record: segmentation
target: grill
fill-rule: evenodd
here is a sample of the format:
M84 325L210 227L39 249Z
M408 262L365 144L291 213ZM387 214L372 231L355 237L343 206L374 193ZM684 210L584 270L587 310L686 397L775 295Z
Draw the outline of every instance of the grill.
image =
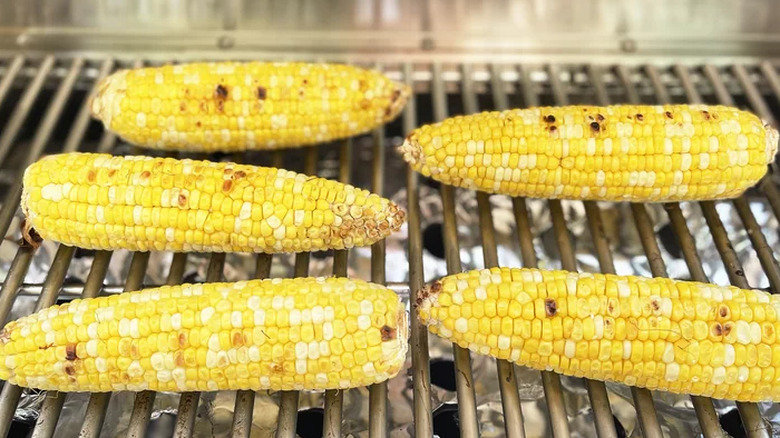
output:
M156 276L169 285L181 282L189 267L203 260L204 281L220 281L225 264L239 259L242 266L253 266L243 276L328 274L355 275L386 284L386 265L391 267L389 284L411 303L424 283L435 278L422 261L436 259L427 235L431 224L440 218L444 265L449 274L468 268L505 264L501 251L511 248L525 266L562 267L569 270L588 267L579 255L593 253L598 271L615 274L614 240L605 220L605 206L595 202L538 201L469 192L438 185L411 172L397 179L406 168L390 148L417 125L461 113L532 105L698 102L746 106L774 125L780 110L780 81L776 65L770 62L703 65L694 63L528 64L425 62L369 64L414 87L416 95L400 119L374 133L332 145L266 154L254 152L209 158L279 166L355 183L404 202L408 213L407 234L373 245L368 252L357 250L294 256L177 254L171 257L146 253L123 254L100 251L87 255L72 247L58 246L52 258L43 258L42 249L4 244L13 250L0 291L0 319L52 305L59 300L152 287ZM407 407L414 415L405 431L419 437L433 436L436 404L432 397L430 358L434 350L453 360L460 436L571 436L572 405L566 403L572 380L547 371L540 374L545 399L540 412L523 414L529 403L518 389L529 375L538 387L539 374L500 360L490 364L490 379L498 379L502 431L481 429L474 365L488 361L430 336L416 318L411 318L411 383L399 389L409 396L408 407L388 403L388 387L410 380L403 373L392 381L365 389L327 392L312 403L308 394L288 391L272 396L239 390L225 435L250 436L255 404L278 405L276 437L293 437L301 424L298 414L299 401L322 405L323 436L341 436L348 428L362 431L355 436L387 437ZM0 59L0 180L6 192L0 212L0 232L16 240L21 170L43 154L75 150L123 153L137 152L90 120L86 104L97 80L119 67L150 65L160 61L75 57L57 53L40 56L9 56ZM776 230L762 229L753 210L763 205L780 219L780 192L771 172L757 187L734 201L656 205L630 204L630 222L620 225L637 233L650 274L666 277L669 254L660 246L655 221L666 223L688 270L684 276L699 281L709 280L700 257L701 245L691 233L690 224L703 219L731 284L744 288L767 284L774 291L780 291L780 269L777 262ZM126 430L128 436L147 436L158 395L148 391L135 395L131 411L121 413L124 424L106 412L116 395L100 394L77 398L87 409L76 425L59 420L70 395L49 392L43 397L33 431L34 436L68 435L80 429L84 437ZM585 389L598 437L619 437L613 414L616 394L626 389L593 381L574 383ZM632 413L644 437L660 437L671 434L649 391L631 387ZM201 407L216 397L233 395L185 393L172 406L174 436L193 436ZM691 404L704 437L722 436L718 412L732 404L692 396ZM19 402L34 397L15 386L5 383L0 394L0 437L8 434ZM773 407L742 403L736 405L748 437L770 437L771 430L761 415ZM511 242L496 233L496 203L503 203L511 213ZM567 214L572 209L584 210L586 229L582 239L573 239ZM73 261L83 256L92 260L83 284L68 281ZM729 204L740 218L736 230L727 230L717 204ZM127 258L121 281L103 283L115 258ZM550 243L540 250L537 218L550 220ZM369 404L361 418L347 418L345 400ZM753 249L732 246L733 235L746 232ZM41 258L45 264L43 273L27 272ZM155 276L162 257L168 271ZM26 281L31 275L46 278L41 282ZM432 203L440 212L430 215Z

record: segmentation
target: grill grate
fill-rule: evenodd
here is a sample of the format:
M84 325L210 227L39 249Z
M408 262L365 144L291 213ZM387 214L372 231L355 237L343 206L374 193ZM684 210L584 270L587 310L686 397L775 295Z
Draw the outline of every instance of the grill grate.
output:
M774 125L780 106L780 80L775 66L766 61L758 65L711 66L535 65L453 65L439 64L382 66L390 76L413 86L417 93L398 122L375 131L370 135L371 170L368 184L373 191L388 195L405 188L408 217L408 274L411 303L425 281L423 241L420 190L425 180L409 171L405 181L385 181L390 170L400 165L386 159L386 139L404 135L423 121L440 120L453 114L540 104L705 102L747 106ZM17 213L21 190L20 171L44 153L83 150L112 151L117 147L117 138L90 121L87 103L97 81L124 63L110 59L60 58L50 55L36 60L19 56L0 60L0 173L9 176L0 215L0 231L7 235ZM59 245L42 284L23 283L36 251L24 245L17 250L0 290L0 320L6 321L19 295L37 295L36 310L54 304L58 298L88 297L140 288L151 262L149 253L134 253L123 285L104 285L113 253L97 251L83 287L64 284L77 249ZM753 191L731 202L739 218L772 290L780 290L780 272L776 256L750 207L749 199L767 200L775 216L780 219L780 192L770 173ZM412 389L415 436L432 436L433 430L428 333L416 318L411 318ZM452 345L461 437L477 437L480 431L470 352ZM745 271L713 201L698 204L732 285L749 287ZM525 427L515 366L505 361L496 361L506 437L525 437ZM439 194L442 206L444 256L449 274L463 270L456 204L458 189L442 186ZM700 282L708 279L683 209L676 203L663 206L691 278ZM632 218L653 276L668 276L652 218L644 204L631 204ZM555 437L569 436L570 428L560 376L546 371L542 373L548 428ZM491 201L495 196L477 192L475 206L484 267L500 265ZM583 205L595 255L602 273L615 273L615 265L601 207L593 201ZM523 197L511 199L520 255L525 267L538 265L529 203ZM546 201L561 267L576 271L575 248L560 201ZM586 384L598 437L618 437L606 385L588 380ZM368 436L388 437L388 388L386 383L368 388ZM270 154L270 165L316 174L321 162L318 147ZM664 436L650 391L634 388L632 395L643 437ZM53 436L67 396L50 391L44 398L33 436ZM156 394L147 391L136 394L128 426L128 436L147 436ZM81 426L82 436L98 436L104 424L111 394L92 394ZM300 393L285 391L280 394L277 437L295 437ZM323 434L329 437L342 435L344 391L325 392ZM231 431L234 436L250 436L255 395L251 390L237 392ZM201 394L188 392L180 397L174 436L192 436ZM693 397L692 402L704 437L723 436L715 408L710 399ZM23 390L5 383L0 394L0 437L7 434ZM766 437L770 434L756 404L736 404L749 437ZM339 152L337 179L349 183L358 151L350 139L332 147ZM386 241L371 247L370 279L386 284ZM189 254L175 254L166 281L172 285L183 281ZM210 256L205 281L220 281L226 261L224 253ZM333 254L333 275L347 276L350 258L346 250ZM264 278L271 274L272 256L257 255L253 277ZM309 272L310 254L296 255L292 275L303 276ZM227 156L234 161L257 161L257 153ZM76 102L77 111L70 113L68 104Z

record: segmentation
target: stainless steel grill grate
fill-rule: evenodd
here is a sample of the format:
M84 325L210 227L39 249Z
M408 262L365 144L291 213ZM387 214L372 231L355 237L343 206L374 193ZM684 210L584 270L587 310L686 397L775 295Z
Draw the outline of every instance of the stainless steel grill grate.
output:
M396 289L410 289L411 302L425 280L422 224L428 209L421 209L420 188L433 186L410 171L405 180L391 177L404 166L388 147L419 123L442 119L450 115L518 106L577 103L622 103L715 102L749 107L773 125L780 110L780 80L775 66L768 62L758 65L706 66L692 65L560 65L406 64L380 66L392 77L412 85L417 93L401 120L361 138L326 147L264 154L254 152L226 157L232 160L275 165L335 177L388 195L406 197L408 216L408 285L390 282ZM20 56L0 60L0 181L6 192L0 212L0 232L15 239L21 170L44 153L80 150L127 152L133 151L90 120L87 104L96 82L118 67L144 63L49 56L31 59ZM76 249L58 246L42 283L25 283L26 274L37 254L34 248L16 245L0 290L0 320L5 321L23 297L36 296L36 310L66 299L138 289L151 265L149 253L134 253L123 284L104 284L112 257L111 252L97 251L83 285L65 284ZM497 197L478 192L466 210L478 227L479 235L460 239L458 222L463 220L457 189L439 187L446 271L453 273L472 266L497 266L501 262L491 206ZM704 218L731 284L750 287L740 254L731 244L731 238L713 202L702 202L687 219L678 203L663 206L692 280L708 280L688 222ZM780 192L771 174L745 196L730 201L753 248L748 257L756 257L762 269L756 276L774 291L780 291L780 271L776 259L779 248L770 246L749 202L767 202L775 216L780 219ZM415 436L432 436L433 430L428 334L415 318L411 318L412 406ZM461 437L480 436L478 406L470 353L452 345ZM504 361L496 361L505 436L520 437L539 434L525 426L516 367ZM550 200L546 210L552 223L553 253L544 256L566 269L577 270L576 241L572 239L565 216L569 204ZM633 224L624 224L637 232L652 275L669 275L657 238L654 217L643 204L630 205ZM546 371L542 375L548 433L558 438L571 435L561 377ZM376 282L386 283L386 241L372 246L369 265L360 265L359 258L338 250L332 257L333 275L362 274ZM583 204L593 252L601 272L617 271L601 205L592 201ZM525 267L548 261L537 257L529 203L523 197L511 200L517 250ZM386 383L360 393L368 400L367 436L388 436L391 407ZM588 381L586 385L598 437L617 437L608 390L604 383ZM650 391L633 388L631 392L639 427L646 438L665 435ZM58 423L67 395L48 392L43 400L33 436L52 436L66 427ZM126 426L128 436L146 436L156 394L147 391L137 394ZM250 436L255 395L251 390L237 392L230 432L235 436ZM99 436L112 395L96 393L89 398L81 430L83 436ZM328 391L324 396L324 436L342 435L344 391ZM299 393L290 391L280 394L277 437L295 437ZM201 394L185 393L179 399L174 436L192 436ZM710 399L693 396L692 403L704 437L723 436L715 407ZM0 437L7 434L23 390L5 383L0 394ZM771 435L756 404L737 404L749 437L767 437ZM166 280L169 285L183 281L189 261L202 255L177 254L172 258ZM272 263L286 263L286 257L255 256L253 276L260 278L272 275ZM226 255L211 254L204 280L216 281L222 278ZM298 254L288 275L305 276L313 262L308 254ZM481 247L482 259L462 263L464 251ZM367 156L371 165L359 170L354 164Z

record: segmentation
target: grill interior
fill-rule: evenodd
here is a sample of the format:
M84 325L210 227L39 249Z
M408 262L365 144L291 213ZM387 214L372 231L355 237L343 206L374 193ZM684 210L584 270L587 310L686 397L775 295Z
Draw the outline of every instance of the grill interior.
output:
M452 189L409 172L392 148L417 125L468 112L540 105L634 103L720 103L749 108L774 125L780 112L780 79L773 63L738 65L659 65L367 64L413 86L415 95L401 118L371 134L330 145L269 153L250 152L208 158L277 166L349 182L400 201L408 213L408 226L397 235L370 248L292 256L89 252L48 243L38 250L18 244L22 169L42 155L72 150L150 154L124 144L89 118L87 102L97 80L118 68L153 64L145 62L51 56L31 58L19 56L0 59L0 183L5 194L0 212L0 231L7 236L0 249L0 269L5 275L0 292L0 319L4 321L65 300L182 281L214 281L273 276L350 275L390 285L409 302L424 283L441 275L473 268L515 264L624 273L631 267L612 255L621 242L615 240L614 225L638 236L640 263L651 275L727 282L740 287L765 287L780 292L780 269L777 264L780 203L776 172L770 172L758 186L734 201L655 205L634 204L622 206L585 202L527 200ZM240 435L315 436L321 425L324 436L385 436L399 434L451 436L446 422L436 420L457 413L460 436L571 436L575 410L586 409L600 437L621 436L615 419L631 417L644 437L675 436L675 425L655 405L650 391L575 379L518 368L508 363L476 356L429 336L415 317L412 322L409 370L386 384L347 391L328 391L323 395L293 392L268 393L166 394L69 395L53 393L37 395L5 383L0 394L0 437L27 422L37 436L109 435L150 436L190 436L195 431ZM705 437L721 436L720 415L735 405L693 396L683 408ZM770 436L769 426L761 414L776 411L775 407L738 403L737 408L748 437ZM720 278L702 264L702 253L714 246L691 233L691 224L703 221L722 262ZM503 415L486 426L481 391L492 384L502 395L496 406ZM215 423L210 402L235 397L234 409ZM454 375L449 399L441 399L438 388L441 373ZM738 215L737 226L724 225L723 203ZM567 399L573 391L586 392L590 403L582 406ZM542 401L527 400L528 387L540 388L545 392ZM476 369L488 368L492 383L475 382ZM746 232L751 246L732 247L732 239ZM132 410L117 409L118 401L133 397ZM626 222L614 224L613 211L623 210ZM679 259L686 270L666 270ZM582 211L582 222L571 221L572 212ZM407 404L388 403L388 390L392 400L403 399ZM369 405L356 411L355 402ZM770 219L757 221L757 212Z

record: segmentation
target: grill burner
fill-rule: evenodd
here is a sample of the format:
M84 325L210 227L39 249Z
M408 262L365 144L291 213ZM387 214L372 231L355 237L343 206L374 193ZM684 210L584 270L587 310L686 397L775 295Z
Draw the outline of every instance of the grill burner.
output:
M283 167L355 183L406 203L409 236L396 236L371 248L292 256L86 252L48 242L38 250L8 241L0 247L1 268L6 273L0 290L0 319L6 320L78 296L115 293L161 283L176 284L184 279L214 281L252 276L351 275L389 284L411 301L423 283L464 268L505 265L519 259L524 266L580 268L609 272L634 268L614 256L615 237L634 232L645 256L639 269L656 276L672 275L704 281L712 274L724 273L713 281L728 281L738 287L765 286L780 292L780 270L777 264L777 230L760 226L780 219L780 193L771 173L757 187L734 201L665 205L600 205L598 203L527 200L475 193L431 183L409 172L405 179L392 177L406 170L392 149L414 126L461 113L535 105L563 105L568 103L720 103L748 107L770 123L780 114L780 80L775 65L705 66L545 65L384 65L387 75L413 85L417 94L401 119L372 134L334 145L270 153L253 152L209 157ZM367 390L327 391L324 396L289 391L258 397L251 391L239 391L229 428L236 436L249 436L256 402L263 410L279 404L277 436L305 435L302 423L322 423L323 431L335 435L368 430L368 436L387 436L386 428L412 422L397 412L414 412L413 426L407 431L422 437L459 428L461 437L476 437L487 418L479 396L486 384L498 389L504 418L492 419L508 437L546 430L556 437L569 436L578 425L566 415L586 406L574 406L568 399L578 392L587 392L599 437L625 436L635 422L647 438L680 431L673 428L661 405L666 406L666 395L542 373L544 404L525 400L529 394L539 393L538 373L472 354L427 335L427 331L412 317L411 389L403 388L405 375ZM139 153L90 120L86 103L96 81L117 68L143 64L53 56L0 58L0 181L6 194L0 211L0 228L9 239L18 239L20 170L43 154L79 150ZM101 430L110 436L126 428L131 437L174 427L178 436L190 436L194 430L218 432L205 426L206 408L228 394L96 394L89 397L47 393L45 397L5 384L0 392L0 437L25 425L11 422L21 398L24 413L38 411L35 433L39 436L76 434L79 428L96 437ZM735 404L691 398L701 432L707 437L720 435L721 424L731 432L737 430ZM739 416L749 437L770 436L760 412L776 412L776 407L737 404ZM722 271L705 271L706 251L716 251L723 263ZM77 420L75 426L58 421L63 407L86 406L86 414L62 413ZM704 221L715 248L691 234L694 225ZM440 404L440 391L452 390L453 374L457 404ZM687 272L680 274L667 261L683 258ZM134 397L133 410L117 411L120 402ZM616 211L633 218L631 223L613 223ZM409 407L387 403L405 393ZM368 399L368 411L358 411L350 404ZM626 422L626 401L631 398L636 410ZM750 246L731 246L746 232ZM734 220L723 221L723 208L736 213ZM254 415L255 424L266 421L269 414ZM475 377L487 375L492 384Z

